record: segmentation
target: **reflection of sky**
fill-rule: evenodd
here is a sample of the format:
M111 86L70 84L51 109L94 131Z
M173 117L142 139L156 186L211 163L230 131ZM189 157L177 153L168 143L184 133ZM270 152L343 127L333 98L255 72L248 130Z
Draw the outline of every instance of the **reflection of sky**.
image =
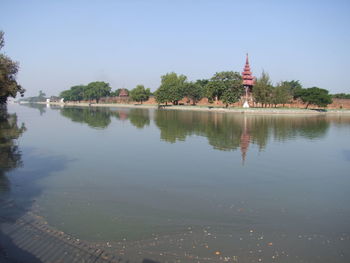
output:
M343 150L342 152L344 157L347 161L350 161L350 150Z

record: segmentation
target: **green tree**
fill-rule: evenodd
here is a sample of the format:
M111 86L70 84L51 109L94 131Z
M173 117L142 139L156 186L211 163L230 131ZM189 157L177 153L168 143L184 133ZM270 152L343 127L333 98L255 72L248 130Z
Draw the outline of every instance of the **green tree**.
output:
M105 97L110 95L111 88L108 83L100 81L95 81L97 82L93 82L89 83L85 89L84 99L92 100L95 99L97 103L99 102L100 98Z
M25 90L18 84L16 80L16 76L18 72L19 67L18 63L13 61L8 57L0 52L0 104L5 104L7 101L7 97L11 97L15 98L16 97L18 93L23 97ZM3 48L4 44L4 32L0 30L0 50Z
M143 101L147 101L148 100L151 93L149 88L147 89L142 85L137 85L134 89L130 91L130 93L132 100L139 102L142 104Z
M332 94L332 96L331 94L332 98L343 99L350 99L350 94L340 93L336 94Z
M192 104L195 105L203 96L203 86L202 86L197 82L190 82L186 84L184 92L184 95L190 99L191 101L192 99Z
M296 99L297 97L298 92L303 88L299 80L294 80L290 81L282 81L280 84L280 86L284 86L288 91L289 95Z
M253 88L253 96L256 103L261 103L262 107L266 106L271 103L272 92L273 88L269 75L265 72L263 70L261 77L257 79L254 87Z
M176 73L172 72L173 73L168 73L162 76L161 77L161 84L159 88L155 93L155 96L158 103L164 103L171 102L175 105L177 105L179 100L181 100L184 96L184 91L186 84L187 77L183 75L177 75Z
M289 86L284 82L282 82L277 85L277 86L272 88L272 96L271 101L277 108L277 104L283 104L283 108L284 106L284 104L288 103L291 99L292 97L289 92Z
M320 107L327 107L327 105L332 103L332 97L326 89L322 89L317 87L313 87L311 88L303 89L298 92L297 95L306 105L306 109L311 104L316 105Z
M61 92L59 96L65 100L63 101L73 101L72 91L70 90L65 90Z
M241 76L238 72L228 71L224 71L222 72L217 72L206 85L206 96L208 97L209 101L218 100L222 99L222 97L225 93L225 100L227 105L236 101L235 99L236 95L241 93L243 90L242 80Z

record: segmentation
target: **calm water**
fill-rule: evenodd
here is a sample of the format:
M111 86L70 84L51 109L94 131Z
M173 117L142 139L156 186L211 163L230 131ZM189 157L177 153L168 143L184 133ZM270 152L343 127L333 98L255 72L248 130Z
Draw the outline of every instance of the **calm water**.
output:
M34 107L24 106L9 106L9 112L17 114L19 127L23 121L26 129L18 141L19 168L5 171L1 178L0 198L13 199L19 207L31 210L43 217L54 227L82 239L97 243L130 257L148 257L162 261L208 262L212 261L243 262L350 262L350 116L253 116L241 114L116 108L107 109L71 108L48 108L38 105Z

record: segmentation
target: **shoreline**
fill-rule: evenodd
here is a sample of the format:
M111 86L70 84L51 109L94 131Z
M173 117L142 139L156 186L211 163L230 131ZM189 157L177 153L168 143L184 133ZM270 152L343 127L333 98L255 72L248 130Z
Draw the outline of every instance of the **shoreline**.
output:
M258 114L256 115L265 114L271 115L282 114L288 114L297 115L301 114L310 115L331 115L335 114L339 115L348 114L350 115L350 110L345 109L343 110L339 110L333 109L324 111L316 109L285 108L243 108L233 107L225 108L213 106L207 106L173 105L164 106L160 109L165 110L175 110L192 111L215 112L230 113L253 114ZM93 103L79 103L65 102L67 103L52 102L48 103L44 102L37 102L37 104L52 105L60 106L93 107L101 107L124 108L130 108L153 109L158 109L158 104L119 104L103 103L99 104Z

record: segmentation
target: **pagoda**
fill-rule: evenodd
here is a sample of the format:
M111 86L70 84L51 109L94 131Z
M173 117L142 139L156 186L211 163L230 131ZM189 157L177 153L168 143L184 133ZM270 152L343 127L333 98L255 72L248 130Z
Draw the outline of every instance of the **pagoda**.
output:
M243 105L244 108L249 108L248 97L248 93L252 91L252 88L255 83L255 79L253 76L251 70L250 72L250 67L248 58L248 54L246 54L246 61L244 69L242 73L243 84L245 89L245 101Z
M126 89L122 88L119 93L119 97L128 97L128 93Z

